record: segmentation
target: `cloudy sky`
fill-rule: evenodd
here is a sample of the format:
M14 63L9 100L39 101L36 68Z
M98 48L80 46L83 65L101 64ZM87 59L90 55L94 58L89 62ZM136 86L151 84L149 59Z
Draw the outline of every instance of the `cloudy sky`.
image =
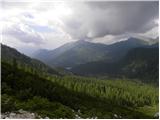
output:
M109 1L111 2L103 1L100 2L96 1L86 1L88 2L80 1L75 2L53 1L49 1L45 2L41 0L36 0L32 3L31 1L27 2L19 0L15 0L11 2L11 0L5 0L0 2L2 6L1 12L0 25L3 27L1 35L2 35L2 43L3 43L16 48L22 52L29 54L38 49L42 48L49 49L53 49L58 47L68 42L80 40L87 40L93 42L98 42L108 44L121 40L124 40L132 36L139 36L147 38L156 38L158 35L158 23L159 19L158 12L158 1L139 1L129 2L125 1L121 2Z

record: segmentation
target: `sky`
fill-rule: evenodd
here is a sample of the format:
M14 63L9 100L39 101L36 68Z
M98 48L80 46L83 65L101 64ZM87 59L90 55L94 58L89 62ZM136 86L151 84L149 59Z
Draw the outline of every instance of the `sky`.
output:
M11 46L28 55L39 49L54 49L68 42L71 42L79 40L86 40L92 42L97 42L106 44L110 44L118 41L125 40L130 37L138 37L138 36L146 38L155 38L160 35L158 35L159 10L158 1L107 1L56 1L50 1L34 0L30 1L14 0L1 0L1 11L0 26L2 26L2 33L0 34L2 37L2 43Z

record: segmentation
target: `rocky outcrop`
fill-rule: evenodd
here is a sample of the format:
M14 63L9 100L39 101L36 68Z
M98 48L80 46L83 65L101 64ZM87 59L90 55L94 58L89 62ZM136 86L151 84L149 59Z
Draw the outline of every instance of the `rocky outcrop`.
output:
M6 112L1 114L1 119L34 119L39 118L40 120L41 116L38 115L38 114L26 111L25 111L21 109L20 110L13 112ZM49 119L48 116L47 119Z
M159 112L157 112L156 114L155 112L154 118L159 118Z

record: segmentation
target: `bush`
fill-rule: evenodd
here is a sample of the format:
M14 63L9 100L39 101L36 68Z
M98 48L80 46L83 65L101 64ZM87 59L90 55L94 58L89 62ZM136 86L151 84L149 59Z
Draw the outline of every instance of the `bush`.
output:
M16 110L15 103L15 99L12 97L6 94L2 94L1 99L1 109L2 107L1 111L2 113Z

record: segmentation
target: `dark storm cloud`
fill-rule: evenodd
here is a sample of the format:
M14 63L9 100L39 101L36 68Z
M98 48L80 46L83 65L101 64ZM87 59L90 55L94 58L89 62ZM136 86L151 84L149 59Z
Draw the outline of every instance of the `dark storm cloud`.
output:
M87 38L87 37L91 38L102 37L108 35L118 35L130 33L143 33L159 25L154 21L158 19L158 1L147 1L149 2L144 1L126 2L128 1L118 2L106 2L102 1L104 2L87 2L83 4L82 3L78 4L74 4L70 6L74 8L73 9L75 14L67 20L64 21L64 30L70 34L73 38ZM75 28L76 25L76 30Z

